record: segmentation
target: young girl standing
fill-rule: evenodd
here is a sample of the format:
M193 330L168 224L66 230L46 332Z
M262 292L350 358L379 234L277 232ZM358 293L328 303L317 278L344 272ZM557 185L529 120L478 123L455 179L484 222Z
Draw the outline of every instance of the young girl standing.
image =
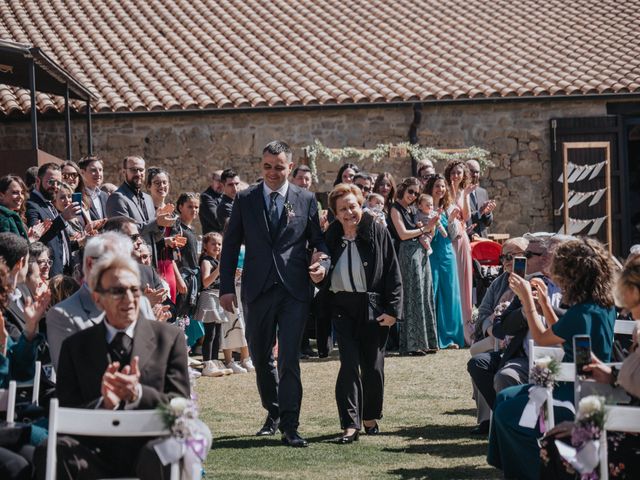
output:
M200 270L202 289L199 296L197 310L195 318L203 322L205 334L202 347L204 366L202 373L205 376L217 377L233 373L232 369L227 369L218 359L218 353L220 349L222 324L227 321L225 314L219 303L219 260L222 244L222 236L214 231L203 235L202 253L200 257Z

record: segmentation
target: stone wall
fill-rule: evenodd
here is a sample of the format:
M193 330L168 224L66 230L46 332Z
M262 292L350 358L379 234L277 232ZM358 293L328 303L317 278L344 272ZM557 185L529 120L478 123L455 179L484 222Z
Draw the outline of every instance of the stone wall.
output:
M406 141L413 114L411 105L397 107L330 109L302 111L213 114L132 115L93 117L94 152L106 160L106 180L118 184L121 158L133 154L142 155L147 161L147 166L156 165L168 169L172 175L172 194L189 190L201 191L208 185L207 174L213 170L234 166L242 178L250 183L260 176L259 162L262 146L272 139L283 139L294 147L294 161L300 161L302 148L316 138L330 148L349 147L373 148L380 143L397 143ZM484 173L482 184L498 202L493 231L518 235L527 231L551 229L552 222L549 119L556 117L576 117L605 115L605 101L555 101L542 102L505 102L425 106L418 133L420 144L441 148L461 148L473 145L489 150L496 166ZM64 127L61 121L44 119L39 124L41 148L60 157L65 156ZM0 123L0 150L11 148L30 148L30 128L28 122L7 122ZM398 180L410 174L410 166L406 159L396 159L375 165L364 165L370 172L391 171ZM83 120L74 122L73 155L75 159L86 153L86 137ZM319 162L318 171L322 180L319 190L328 190L340 165ZM442 171L445 165L438 165L437 170Z

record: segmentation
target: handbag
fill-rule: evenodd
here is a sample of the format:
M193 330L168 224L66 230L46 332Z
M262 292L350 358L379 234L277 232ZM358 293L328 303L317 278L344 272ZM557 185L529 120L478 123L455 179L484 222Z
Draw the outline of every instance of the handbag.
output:
M376 292L366 292L367 310L368 310L367 323L373 323L378 324L377 318L384 313L383 300L381 294Z

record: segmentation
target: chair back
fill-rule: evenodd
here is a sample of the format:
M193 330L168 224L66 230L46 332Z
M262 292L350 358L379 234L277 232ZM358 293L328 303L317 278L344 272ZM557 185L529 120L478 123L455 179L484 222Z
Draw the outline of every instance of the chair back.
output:
M614 326L614 334L627 335L632 335L636 325L635 321L626 320L622 320L616 319Z
M6 422L10 424L14 422L15 413L16 395L17 386L15 381L9 381L9 389L0 389L0 411L6 411Z
M622 406L605 406L605 426L601 433L599 454L600 458L600 480L608 480L609 471L608 466L608 456L607 431L617 431L631 433L640 433L640 407Z
M153 437L168 436L172 433L166 427L160 413L155 410L99 410L59 407L59 399L52 399L50 403L49 431L47 449L46 480L55 480L56 462L56 446L58 434L66 434L105 437ZM171 479L177 479L178 471L177 464L173 464L171 472ZM174 469L176 473L174 478Z
M35 405L39 405L39 394L40 386L41 372L42 366L41 361L36 361L35 364L34 378L30 380L22 382L18 382L17 385L18 388L32 388L32 394L31 403Z

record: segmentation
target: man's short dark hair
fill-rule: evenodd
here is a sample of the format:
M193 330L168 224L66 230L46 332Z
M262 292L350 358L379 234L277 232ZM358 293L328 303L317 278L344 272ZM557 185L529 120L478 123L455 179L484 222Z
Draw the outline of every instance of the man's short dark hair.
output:
M51 170L52 171L60 171L61 169L60 165L56 163L50 162L51 163L46 163L42 165L38 168L37 176L41 179L46 175L47 171Z
M13 269L16 264L29 253L29 245L27 240L13 233L7 232L2 232L0 235L0 255L4 260L7 266L10 270Z
M105 224L102 229L103 232L112 231L118 232L122 232L123 226L129 224L136 224L135 220L131 219L130 217L124 216L115 216L110 218L109 218Z
M84 157L79 160L78 165L81 170L86 170L89 166L91 163L98 162L102 165L104 166L104 162L97 156L86 156L88 157Z
M359 179L363 179L373 183L373 179L372 176L365 172L358 172L360 173L356 173L353 180L354 182Z
M305 165L298 165L292 172L292 178L296 178L298 174L298 173L302 172L303 173L311 173L311 170L309 166Z
M224 170L223 171L220 177L220 181L224 184L226 184L227 179L232 179L238 176L237 172L233 169L229 168Z
M285 153L288 162L291 162L292 158L292 153L291 149L288 144L282 141L274 140L266 145L263 150L263 155L268 154L277 156L281 153Z
M39 166L33 166L28 168L25 172L24 177L24 181L28 190L30 190L35 186L38 175Z

